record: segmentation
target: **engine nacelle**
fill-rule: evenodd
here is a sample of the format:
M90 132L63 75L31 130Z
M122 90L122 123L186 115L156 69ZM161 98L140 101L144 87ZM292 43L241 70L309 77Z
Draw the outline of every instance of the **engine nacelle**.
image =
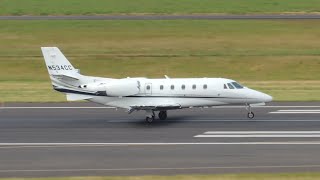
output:
M139 81L131 79L118 79L120 80L116 80L106 83L102 83L100 82L87 84L81 85L78 87L83 89L95 92L98 95L107 96L118 97L123 96L127 96L134 95L139 93L139 85L140 87Z
M107 96L112 96L116 97L123 96L129 96L134 95L139 93L139 81L135 80L125 79L120 79L106 84L106 92Z

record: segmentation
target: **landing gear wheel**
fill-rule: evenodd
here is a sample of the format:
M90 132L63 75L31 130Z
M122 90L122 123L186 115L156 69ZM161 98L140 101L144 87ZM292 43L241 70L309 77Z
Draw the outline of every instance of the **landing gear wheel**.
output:
M146 117L146 122L151 123L154 121L154 116L150 117Z
M158 115L160 120L165 120L167 117L167 112L165 111L160 111Z
M249 112L247 117L250 119L253 119L254 117L254 113L253 112Z

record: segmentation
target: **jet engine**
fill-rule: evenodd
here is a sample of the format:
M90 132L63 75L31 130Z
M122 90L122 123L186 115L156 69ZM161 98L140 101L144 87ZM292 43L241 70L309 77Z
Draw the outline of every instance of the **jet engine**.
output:
M87 90L96 92L97 95L109 96L113 97L128 96L134 95L139 93L140 84L139 81L130 79L118 79L120 80L116 80L109 82L103 82L92 83L84 85L79 86L79 88L82 88Z
M139 81L135 80L123 79L119 80L117 80L106 84L106 92L107 96L115 96L113 97L122 96L129 96L134 95L139 93L140 84Z

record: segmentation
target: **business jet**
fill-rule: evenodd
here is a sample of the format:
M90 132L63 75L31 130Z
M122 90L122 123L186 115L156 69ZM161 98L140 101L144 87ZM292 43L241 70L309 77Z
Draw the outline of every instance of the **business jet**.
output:
M159 119L164 120L167 118L167 111L171 110L196 107L206 107L226 105L244 105L248 112L247 117L251 119L255 117L251 109L252 105L257 104L263 104L272 101L272 97L263 93L243 86L234 80L222 78L170 78L166 76L162 79L152 79L141 77L129 77L121 79L105 78L81 75L79 69L75 69L63 54L57 47L41 47L42 51L47 68L54 90L65 93L68 101L86 100L108 106L127 109L128 113L142 110L146 112L146 120L149 124L155 120L155 112L159 112L158 115Z

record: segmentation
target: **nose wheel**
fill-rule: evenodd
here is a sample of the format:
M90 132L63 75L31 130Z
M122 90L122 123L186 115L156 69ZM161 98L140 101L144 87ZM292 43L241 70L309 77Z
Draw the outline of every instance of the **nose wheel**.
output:
M251 106L247 104L246 107L247 112L248 110L248 115L247 116L249 119L253 119L254 118L254 114L251 110Z

